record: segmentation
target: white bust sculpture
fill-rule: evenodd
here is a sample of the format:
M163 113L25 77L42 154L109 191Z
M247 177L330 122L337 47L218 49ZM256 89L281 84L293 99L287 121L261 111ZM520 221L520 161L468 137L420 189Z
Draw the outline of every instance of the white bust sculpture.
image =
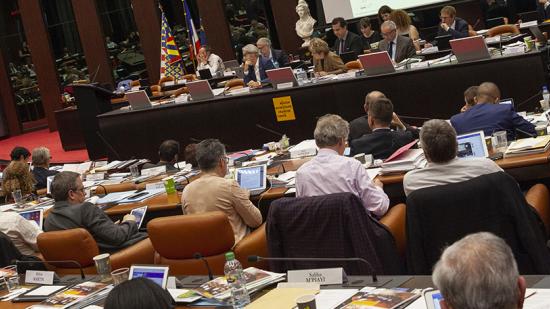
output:
M316 21L310 14L309 7L305 0L299 0L295 10L300 18L296 23L295 29L298 36L305 40L301 47L305 47L309 46L309 42L311 38L314 28Z

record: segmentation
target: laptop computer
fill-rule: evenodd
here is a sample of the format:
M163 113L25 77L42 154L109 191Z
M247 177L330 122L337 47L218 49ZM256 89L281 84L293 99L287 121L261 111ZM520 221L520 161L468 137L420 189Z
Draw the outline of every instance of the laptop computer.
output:
M483 131L479 131L470 133L457 136L458 150L457 156L460 158L475 158L473 157L487 158L489 155L487 147L485 140L485 136Z
M284 68L279 68L270 70L266 70L266 75L268 76L269 80L276 89L278 84L288 83L292 82L294 86L298 86L298 83L294 74L293 70L289 67L282 67Z
M136 278L141 278L141 277L149 279L157 284L164 289L166 289L167 282L169 270L169 266L151 265L132 265L129 272L129 280Z
M18 213L24 218L29 221L35 222L42 231L43 227L43 222L44 216L43 218L44 210L42 209L33 209L35 210L26 211Z
M148 108L152 107L151 101L150 100L145 91L141 90L139 91L132 92L128 92L127 91L126 96L130 105L133 110L139 110Z
M499 104L508 104L512 106L512 108L515 108L514 102L513 98L504 98L506 99L501 99L499 102Z
M358 56L361 63L365 71L365 74L369 76L382 74L391 73L395 72L395 69L391 59L387 51L383 51L381 52L377 52Z
M131 210L130 214L135 216L136 218L136 224L138 225L138 229L140 229L145 217L147 210L148 206L144 206L142 207L136 208Z
M447 50L451 49L449 42L452 38L452 36L450 35L443 35L439 36L436 36L435 39L437 46L440 51L443 50Z
M532 26L530 27L529 28L530 32L534 35L538 42L542 44L543 46L547 45L547 39L541 31L538 26Z
M348 62L357 60L358 56L356 52L354 51L349 51L351 52L346 52L342 53L339 55L342 60L344 63L344 64Z
M209 82L206 80L200 80L198 81L188 82L187 84L192 100L197 100L210 99L214 97L214 94L211 87Z
M213 77L211 72L210 69L202 69L198 71L199 75L201 80L205 80L212 79Z
M488 59L492 56L490 54L483 36L473 36L475 37L470 37L451 40L449 42L453 51L456 56L459 63L478 60L484 59Z
M267 170L267 165L263 165L253 166L247 167L237 168L235 172L235 179L238 183L240 187L244 188L249 190L251 195L257 195L261 193L266 190L267 176L266 178Z

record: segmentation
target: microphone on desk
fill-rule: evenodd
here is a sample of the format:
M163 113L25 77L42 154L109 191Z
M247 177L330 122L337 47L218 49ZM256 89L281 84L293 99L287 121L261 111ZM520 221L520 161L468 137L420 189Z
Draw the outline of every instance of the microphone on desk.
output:
M202 260L204 263L207 269L208 273L209 280L213 280L212 270L211 269L207 260L203 257L201 253L197 252L193 255L195 259Z
M371 263L366 260L362 258L355 257L347 258L311 258L289 257L263 257L255 255L250 255L252 256L248 256L248 262L254 263L262 260L271 261L293 261L316 262L360 262L366 264L371 271L372 281L374 283L379 282L374 268Z
M519 108L524 105L528 103L533 100L533 99L538 97L542 94L542 90L540 91L537 92L537 93L521 102L515 106L516 113L518 110L519 112Z
M518 128L515 128L515 131L529 137L537 137L537 135L535 134L530 133L525 131Z
M28 264L35 265L39 263L46 263L54 265L55 264L61 263L70 264L78 266L80 273L81 279L85 280L85 275L81 264L78 262L74 260L49 260L33 261L29 261L15 260L15 262L16 266L20 264Z
M257 127L263 130L278 136L282 137L284 134L268 128L259 124L256 124L256 128Z

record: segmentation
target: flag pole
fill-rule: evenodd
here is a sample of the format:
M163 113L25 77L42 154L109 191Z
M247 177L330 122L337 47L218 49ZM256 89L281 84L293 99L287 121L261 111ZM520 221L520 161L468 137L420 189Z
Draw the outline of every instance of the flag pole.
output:
M193 38L191 37L189 21L191 20L187 18L188 11L187 13L187 6L185 0L182 0L183 4L184 13L184 17L186 21L186 28L188 36L188 39L191 44L188 45L188 46L190 53L194 53L193 54L192 62L195 73L197 72L195 61L197 57L195 53L194 46L194 42L192 42Z

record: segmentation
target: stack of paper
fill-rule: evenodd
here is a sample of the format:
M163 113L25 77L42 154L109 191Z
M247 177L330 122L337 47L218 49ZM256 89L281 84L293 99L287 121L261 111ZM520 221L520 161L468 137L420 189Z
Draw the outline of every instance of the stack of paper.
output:
M535 138L529 138L521 139L511 143L504 155L504 157L511 157L524 155L531 154L542 153L548 150L550 146L550 134L545 136L539 136Z
M420 294L399 289L393 289L379 288L371 291L363 289L335 308L340 309L369 308L373 309L378 308L396 308L412 302L420 296Z
M305 140L294 146L289 149L291 159L300 158L309 156L313 156L317 154L318 148L316 144L314 139L310 139L312 140Z
M109 286L107 284L91 282L84 282L73 287L69 289L56 294L55 295L36 305L34 305L28 308L34 309L49 308L62 308L75 307L80 308L83 306L75 306L79 304L83 305L85 303L90 304L85 300L89 300Z
M427 163L422 149L409 149L398 157L398 158L390 162L383 163L380 172L381 175L396 173L401 173L409 171L414 169L426 167L425 166Z

